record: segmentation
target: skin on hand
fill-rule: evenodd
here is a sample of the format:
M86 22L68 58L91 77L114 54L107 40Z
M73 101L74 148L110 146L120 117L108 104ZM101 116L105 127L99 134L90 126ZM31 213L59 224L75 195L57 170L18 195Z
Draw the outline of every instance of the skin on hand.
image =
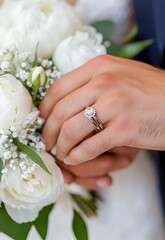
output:
M66 165L62 162L61 161L57 161L57 163L61 169L63 173L64 179L67 184L74 182L82 186L91 190L97 190L107 188L112 185L112 178L109 173L113 171L115 171L123 169L129 166L135 159L139 150L132 148L115 148L117 149L112 149L112 150L103 154L95 159L88 162L83 163L76 166L72 166Z
M165 71L161 70L140 62L104 55L96 58L90 61L81 67L69 73L56 82L52 86L40 106L41 114L46 120L46 122L43 134L48 150L56 143L57 155L58 158L68 164L79 164L96 158L102 154L115 147L126 146L131 147L162 150L165 148ZM86 106L91 106L96 109L98 117L104 126L104 130L94 135L95 126L84 116L84 110Z
M74 4L78 1L76 0L67 0L68 3L72 5L76 5Z

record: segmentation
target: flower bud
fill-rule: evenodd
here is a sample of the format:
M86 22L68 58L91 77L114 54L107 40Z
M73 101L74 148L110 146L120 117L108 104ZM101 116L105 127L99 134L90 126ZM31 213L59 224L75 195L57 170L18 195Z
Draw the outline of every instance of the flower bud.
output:
M29 78L30 76L30 80L33 86L36 87L43 87L47 84L48 80L48 78L45 71L43 67L39 66L41 67L37 67L33 68L31 72Z

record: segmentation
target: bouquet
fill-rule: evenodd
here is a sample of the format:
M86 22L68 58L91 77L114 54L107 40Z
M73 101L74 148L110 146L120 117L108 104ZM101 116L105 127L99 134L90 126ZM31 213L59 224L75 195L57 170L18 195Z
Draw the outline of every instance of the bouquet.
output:
M42 140L42 128L44 124L44 120L40 116L38 107L50 87L56 80L60 81L61 76L80 66L96 56L109 53L118 56L132 58L150 44L151 40L135 43L126 43L135 37L137 30L135 29L123 40L123 44L119 44L111 40L111 36L113 31L113 23L105 21L95 23L91 26L86 26L75 13L73 8L65 2L56 0L6 0L1 7L0 14L1 25L0 30L0 108L1 115L0 122L0 201L1 205L0 212L0 231L17 240L22 240L27 239L28 234L32 226L35 226L42 239L46 239L48 224L48 217L55 203L60 201L63 196L71 211L71 218L73 229L76 239L81 240L88 240L88 233L85 221L85 215L89 217L97 215L97 202L99 198L95 192L91 192L73 184L69 187L65 186L62 174L60 169L57 165L53 156L53 150L51 154L46 152L44 143Z

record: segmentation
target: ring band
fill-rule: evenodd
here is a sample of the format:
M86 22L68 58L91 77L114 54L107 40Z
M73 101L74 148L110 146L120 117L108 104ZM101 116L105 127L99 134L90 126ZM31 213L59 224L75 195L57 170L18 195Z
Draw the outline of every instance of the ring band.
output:
M93 123L97 130L103 130L103 126L99 119L98 118L96 114L96 110L92 107L87 107L84 111L84 113L85 117L86 117Z

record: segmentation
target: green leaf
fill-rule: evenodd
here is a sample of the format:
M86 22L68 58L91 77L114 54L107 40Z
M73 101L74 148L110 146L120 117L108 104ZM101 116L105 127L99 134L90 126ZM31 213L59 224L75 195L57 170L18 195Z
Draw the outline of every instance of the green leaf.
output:
M32 64L32 67L36 67L38 64L38 51L39 41L36 46L35 52L35 56L34 60Z
M103 35L103 39L106 40L110 40L111 37L114 29L114 23L111 21L106 20L104 21L99 21L92 24L92 26L96 28L96 30L102 34Z
M142 41L128 44L124 46L120 46L120 45L113 42L111 42L111 46L107 49L108 54L129 59L132 59L141 52L153 43L153 40L144 40L146 41Z
M54 205L50 205L44 208L39 214L39 216L34 222L28 223L19 224L17 223L13 220L11 218L8 214L3 204L2 207L0 209L0 232L2 232L4 233L15 240L26 240L28 235L30 231L32 226L35 226L39 234L43 240L47 239L46 238L48 227L48 223L49 215Z
M117 56L120 52L120 51L122 48L119 44L112 41L111 42L110 48L109 46L107 49L107 53L111 55Z
M120 52L120 56L124 58L132 59L133 58L149 46L153 43L153 40L144 40L146 41L142 41L128 44L124 46Z
M46 207L40 212L39 216L34 223L34 225L36 228L39 234L43 240L45 240L47 235L48 225L49 215L52 210L52 209L54 206L55 205L50 205Z
M1 158L0 161L0 181L1 183L2 172L3 166L3 162Z
M21 141L20 143L18 139L14 138L13 141L13 142L19 149L20 150L26 154L27 154L28 157L37 164L45 171L50 174L51 174L44 162L40 156L36 153L34 149L28 146L21 143Z
M29 223L19 224L15 222L11 218L8 214L4 206L2 204L2 207L0 209L0 232L2 232L6 234L8 236L14 239L15 240L26 240L29 232L32 226L32 223Z
M74 211L74 215L73 222L72 224L74 233L77 240L88 240L88 232L87 227L85 222L79 213L75 210Z
M133 27L129 33L125 36L123 40L125 41L123 42L130 42L134 40L135 40L136 37L138 33L138 29L137 25Z

